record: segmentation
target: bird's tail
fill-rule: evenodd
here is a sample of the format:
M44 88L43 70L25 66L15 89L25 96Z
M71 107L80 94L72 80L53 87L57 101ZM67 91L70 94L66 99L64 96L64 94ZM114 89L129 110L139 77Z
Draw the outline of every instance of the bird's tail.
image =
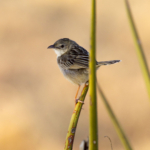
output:
M109 65L117 63L121 61L122 60L112 60L110 61L105 61L97 62L97 65L95 66L100 67L102 65Z

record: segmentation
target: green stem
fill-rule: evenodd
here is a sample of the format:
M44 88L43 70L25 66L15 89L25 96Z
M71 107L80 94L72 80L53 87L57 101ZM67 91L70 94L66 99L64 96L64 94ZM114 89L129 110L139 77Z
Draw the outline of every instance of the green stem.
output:
M146 85L149 97L150 99L150 83L149 74L148 67L144 53L141 43L140 39L137 32L133 19L131 12L130 6L129 5L128 0L125 0L125 4L126 8L129 21L132 32L133 37L136 49L136 50L140 64L143 75Z
M75 106L71 119L68 130L66 139L65 143L65 147L64 150L72 150L73 146L74 139L75 135L75 132L76 130L79 117L82 107L83 103L79 102L75 105ZM85 97L87 93L88 89L88 87L89 87L86 83L81 93L81 95L79 99L79 100L84 102Z
M97 83L99 93L102 98L102 102L103 101L105 106L112 121L115 128L120 139L126 150L132 150L132 149L128 140L124 133L124 132L119 123L114 113L113 112L113 111L110 106L103 92L98 84Z
M90 65L89 63L90 69L89 81L90 99L90 120L89 143L89 150L98 150L98 136L97 113L97 108L96 91L96 61L95 57L96 41L96 0L92 0L92 4L91 25L91 42L90 59Z

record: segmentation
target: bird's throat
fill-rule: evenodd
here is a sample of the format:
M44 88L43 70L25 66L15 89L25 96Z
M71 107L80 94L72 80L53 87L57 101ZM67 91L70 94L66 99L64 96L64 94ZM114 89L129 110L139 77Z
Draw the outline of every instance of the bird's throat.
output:
M65 50L53 49L55 52L57 56L58 57L62 55L66 52Z

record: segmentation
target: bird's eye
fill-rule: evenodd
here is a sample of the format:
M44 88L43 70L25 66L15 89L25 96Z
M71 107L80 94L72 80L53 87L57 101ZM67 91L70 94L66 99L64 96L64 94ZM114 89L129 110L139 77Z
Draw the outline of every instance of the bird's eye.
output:
M64 45L61 45L61 48L64 48Z

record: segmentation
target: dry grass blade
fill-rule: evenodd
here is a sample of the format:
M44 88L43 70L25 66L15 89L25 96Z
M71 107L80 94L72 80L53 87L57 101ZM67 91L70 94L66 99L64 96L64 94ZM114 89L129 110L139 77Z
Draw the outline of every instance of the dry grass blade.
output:
M107 111L108 111L108 113L112 121L114 126L121 141L126 150L132 150L131 146L126 136L125 135L125 134L118 121L114 113L113 112L113 111L110 106L103 92L98 84L97 83L98 89L98 91L101 97L102 97L102 101L103 101Z
M140 64L143 75L147 89L149 97L150 100L150 83L149 74L148 67L144 53L141 43L140 39L138 35L138 33L136 29L135 22L134 24L133 18L131 12L130 6L129 5L128 0L125 0L125 4L126 8L129 21L131 29L133 36L134 41L136 49L136 50Z

